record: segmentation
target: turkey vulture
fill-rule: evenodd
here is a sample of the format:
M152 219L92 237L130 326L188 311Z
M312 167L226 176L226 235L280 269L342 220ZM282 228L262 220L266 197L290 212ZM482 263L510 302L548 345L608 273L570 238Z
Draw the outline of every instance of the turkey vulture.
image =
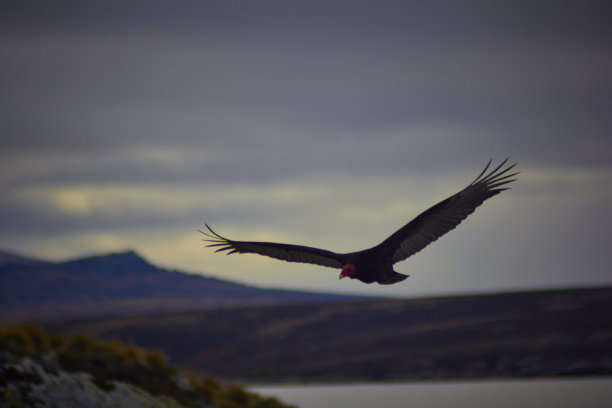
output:
M280 243L249 241L237 241L226 238L218 234L206 223L207 231L199 231L209 238L204 241L211 242L207 247L218 247L215 252L228 251L227 254L240 253L252 253L266 256L289 262L300 262L341 269L340 279L347 277L367 283L392 284L402 281L409 276L393 271L393 265L408 258L454 228L487 199L507 189L505 185L517 180L512 178L519 172L509 173L516 163L503 168L507 160L485 175L491 163L491 159L475 180L461 191L449 197L430 208L401 228L381 243L371 248L361 251L349 253L337 253L327 250L304 246Z

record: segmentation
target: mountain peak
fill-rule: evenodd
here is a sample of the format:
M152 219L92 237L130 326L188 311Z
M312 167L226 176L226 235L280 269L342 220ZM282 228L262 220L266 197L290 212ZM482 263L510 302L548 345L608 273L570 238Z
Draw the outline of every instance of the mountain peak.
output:
M129 250L122 252L117 252L101 255L95 255L63 263L70 267L82 270L87 270L96 271L105 274L110 274L114 275L129 272L158 271L156 267L150 264L136 252L133 250Z
M99 255L98 258L104 258L113 259L121 261L137 261L146 262L144 258L139 255L136 251L131 249L121 252L114 252L104 255Z
M120 260L124 261L129 260L138 260L145 261L134 249L129 249L124 251L111 252L109 253L92 255L83 257L69 262L81 261L86 260L100 260L104 259L111 260Z

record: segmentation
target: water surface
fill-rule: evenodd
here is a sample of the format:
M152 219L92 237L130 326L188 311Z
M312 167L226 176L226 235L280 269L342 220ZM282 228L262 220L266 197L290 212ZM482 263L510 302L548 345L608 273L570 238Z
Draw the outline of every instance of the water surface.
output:
M261 386L248 387L252 390L265 395L275 396L285 403L294 404L301 408L397 408L404 407L419 408L523 408L528 407L549 408L612 408L612 378L590 378L588 379L549 379L459 382L421 382L378 384L321 385Z

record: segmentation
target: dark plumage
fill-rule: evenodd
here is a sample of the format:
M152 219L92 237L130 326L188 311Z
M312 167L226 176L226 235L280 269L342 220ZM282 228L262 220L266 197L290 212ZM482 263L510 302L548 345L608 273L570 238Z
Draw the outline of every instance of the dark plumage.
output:
M238 253L252 253L266 256L285 261L307 263L342 269L340 278L349 277L367 283L392 284L402 281L409 276L393 271L393 265L413 255L454 228L487 199L507 189L505 185L517 180L512 178L519 172L509 173L516 163L503 168L508 159L505 159L499 166L487 173L491 160L475 180L464 189L433 206L401 228L381 243L371 248L361 251L349 253L338 253L318 248L280 243L230 240L218 234L206 224L207 231L199 231L208 237L209 247L217 247L216 252L225 251L229 254Z

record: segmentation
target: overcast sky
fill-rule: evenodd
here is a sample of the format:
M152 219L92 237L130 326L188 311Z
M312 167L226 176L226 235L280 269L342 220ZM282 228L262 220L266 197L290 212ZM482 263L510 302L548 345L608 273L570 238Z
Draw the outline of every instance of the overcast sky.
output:
M108 1L98 2L64 1L3 2L0 13L0 119L2 126L0 157L0 248L53 261L132 248L157 265L260 285L397 296L602 284L612 284L611 216L612 186L612 15L608 1L247 1ZM207 221L220 233L234 239L275 240L348 252L377 244L422 211L469 184L491 157L498 162L509 156L519 164L520 180L509 190L488 201L455 230L394 269L412 276L398 285L382 286L337 280L339 271L316 266L285 263L253 255L222 256L205 247L197 230Z

